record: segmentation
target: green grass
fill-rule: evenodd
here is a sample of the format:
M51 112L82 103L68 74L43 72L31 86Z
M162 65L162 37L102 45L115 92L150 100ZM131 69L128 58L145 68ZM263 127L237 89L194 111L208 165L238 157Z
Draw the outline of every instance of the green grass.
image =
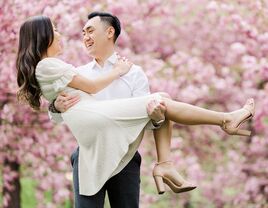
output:
M22 178L20 182L21 182L21 207L24 208L36 208L37 206L37 201L35 197L36 186L37 182L30 178ZM50 191L44 193L46 201L46 202L50 202L52 198L52 192ZM61 208L71 208L73 207L69 199L65 203L64 207L58 207ZM0 194L0 207L2 207L2 202L3 204L2 198L2 194ZM0 187L2 187L2 178L0 175Z
M37 204L37 201L35 197L35 192L36 182L33 180L29 178L22 178L21 181L22 191L21 196L22 204L22 208L36 208ZM52 191L48 191L44 193L44 194L46 201L46 202L50 202L52 199ZM72 205L70 201L68 199L65 203L64 208L72 208ZM58 207L61 208L63 207Z
M29 178L22 178L21 181L22 193L21 191L22 208L35 208L37 204L36 198L34 197L35 195L35 190L36 182Z
M29 178L24 178L21 180L22 192L21 196L22 202L22 208L36 208L37 204L37 202L35 196L35 192L36 182L33 180ZM50 202L52 199L52 192L50 191L44 193L46 201L46 202ZM72 208L73 206L70 200L67 200L65 203L64 208ZM108 199L106 196L105 204L105 208L109 208L110 207L109 204Z

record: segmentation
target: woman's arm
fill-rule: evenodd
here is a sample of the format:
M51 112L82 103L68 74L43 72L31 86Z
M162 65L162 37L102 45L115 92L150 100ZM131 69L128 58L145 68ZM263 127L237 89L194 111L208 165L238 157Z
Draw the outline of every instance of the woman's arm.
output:
M125 74L129 71L132 65L129 61L121 59L120 58L113 68L113 70L107 74L103 76L93 80L88 79L83 76L79 75L75 75L72 80L68 85L70 87L75 88L81 90L85 92L94 94L98 92L106 87L110 84L116 79Z

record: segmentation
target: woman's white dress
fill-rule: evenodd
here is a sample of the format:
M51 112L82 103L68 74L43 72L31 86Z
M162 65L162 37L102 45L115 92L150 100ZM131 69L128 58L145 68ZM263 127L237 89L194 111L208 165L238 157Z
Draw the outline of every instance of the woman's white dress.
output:
M91 95L84 92L67 86L74 76L78 74L73 66L62 61L56 58L45 58L39 62L36 68L36 76L42 91L43 96L50 102L57 97L58 93L62 91L70 93L80 93L81 100L75 105L62 114L63 119L76 139L79 145L79 163L78 167L79 179L79 191L81 195L94 195L99 191L107 180L121 171L128 163L134 155L142 139L144 128L150 119L147 114L146 107L147 103L153 99L159 99L162 97L157 93L141 97L133 98L101 101L97 100Z

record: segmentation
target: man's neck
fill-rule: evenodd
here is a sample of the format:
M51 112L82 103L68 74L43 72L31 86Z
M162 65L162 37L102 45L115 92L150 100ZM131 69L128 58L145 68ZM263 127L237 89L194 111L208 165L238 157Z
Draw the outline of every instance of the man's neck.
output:
M98 57L95 57L96 62L102 67L103 67L106 60L115 52L114 47L112 47L112 48L104 50L104 53L99 55Z

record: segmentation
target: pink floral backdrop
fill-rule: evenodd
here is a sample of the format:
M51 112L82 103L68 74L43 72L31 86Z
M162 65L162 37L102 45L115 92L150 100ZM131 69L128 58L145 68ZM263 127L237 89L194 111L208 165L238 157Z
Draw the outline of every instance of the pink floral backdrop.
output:
M257 106L254 120L248 124L254 134L250 137L234 137L226 135L218 128L203 126L190 127L175 125L172 145L173 151L172 156L178 168L191 180L198 184L198 190L182 195L167 194L163 197L157 196L151 175L155 153L152 137L148 133L140 151L143 154L141 208L152 207L154 203L164 207L215 207L219 208L228 207L244 208L249 207L259 208L268 207L268 84L268 29L268 4L266 0L245 1L224 0L220 1L198 0L94 0L59 1L53 0L8 0L0 2L0 151L0 166L2 182L0 192L3 196L3 206L8 207L14 197L14 193L19 193L18 182L21 177L30 177L37 181L36 197L38 201L38 207L58 207L72 196L71 182L65 175L71 171L69 156L76 146L74 138L63 125L55 125L48 119L45 102L42 113L37 113L16 101L16 75L15 62L18 39L18 30L23 21L29 16L43 14L50 16L54 21L62 34L65 50L62 58L76 66L86 63L90 60L82 44L81 31L89 12L98 10L110 12L118 16L122 23L123 30L118 42L118 51L134 62L142 66L149 78L151 90L168 92L174 99L204 107L221 111L238 109L249 97L255 98ZM43 194L47 190L52 191L52 202L47 202Z

